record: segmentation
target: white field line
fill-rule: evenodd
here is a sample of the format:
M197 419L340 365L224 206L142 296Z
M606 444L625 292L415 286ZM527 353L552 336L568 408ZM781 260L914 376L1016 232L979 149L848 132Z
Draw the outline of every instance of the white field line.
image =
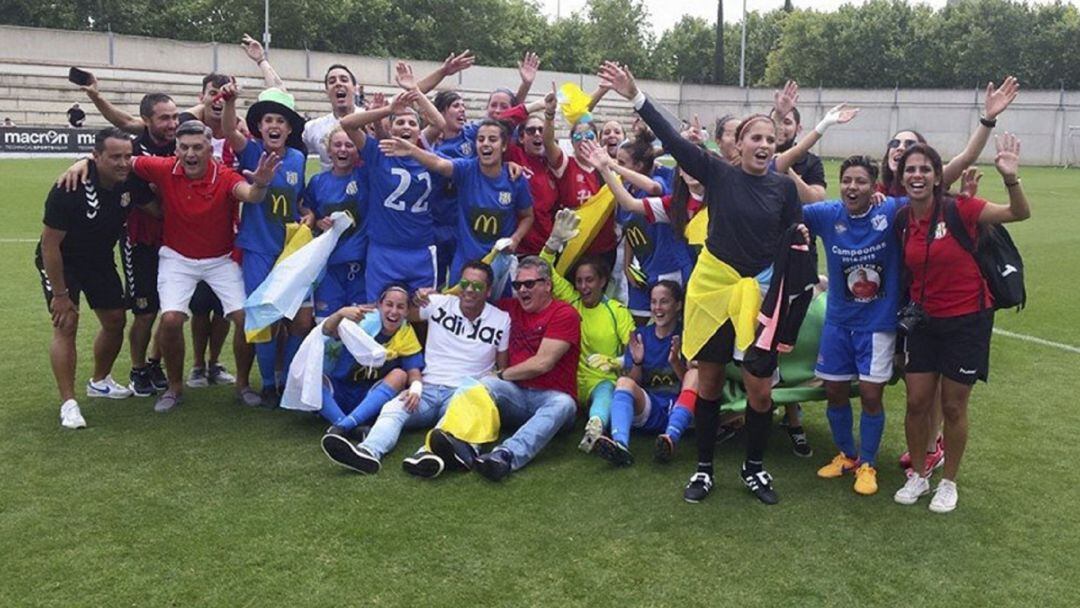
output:
M36 238L0 238L0 243L35 243L39 240Z
M1023 334L1016 333L996 328L994 328L993 333L1007 337L1046 346L1073 353L1080 354L1080 347L1070 345Z

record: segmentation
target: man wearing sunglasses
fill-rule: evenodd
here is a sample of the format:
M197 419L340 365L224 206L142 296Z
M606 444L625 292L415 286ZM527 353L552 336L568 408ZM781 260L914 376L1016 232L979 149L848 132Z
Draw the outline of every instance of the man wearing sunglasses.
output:
M395 446L403 428L415 429L432 427L444 415L453 393L466 378L478 378L507 367L510 335L510 315L487 303L493 279L493 270L486 263L475 261L463 265L459 296L436 294L430 288L417 291L414 307L410 307L410 322L427 322L427 335L421 401L413 410L409 410L402 399L394 399L384 406L366 438L359 446L378 461ZM407 473L432 479L442 472L450 457L463 467L472 468L472 447L460 441L462 449L461 458L454 458L454 452L434 454L422 450L404 460L403 467ZM431 446L447 445L449 441L438 443L433 437Z
M474 469L489 480L500 481L532 460L560 430L569 430L575 418L577 390L576 375L580 338L580 316L570 305L552 298L551 266L537 256L528 256L520 262L513 282L514 298L501 300L496 304L509 314L511 322L509 345L509 366L480 380L496 403L503 427L518 427L514 434L490 452L475 459Z

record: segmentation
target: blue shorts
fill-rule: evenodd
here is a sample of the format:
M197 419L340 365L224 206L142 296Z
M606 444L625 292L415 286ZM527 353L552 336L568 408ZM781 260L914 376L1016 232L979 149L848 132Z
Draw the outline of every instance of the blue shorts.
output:
M352 412L361 401L366 397L368 392L378 383L372 384L368 382L357 383L341 379L332 379L331 383L334 399L338 406L342 411L346 415Z
M635 417L632 423L632 428L648 434L662 434L667 428L670 412L678 395L662 393L655 393L651 391L645 390L647 398L646 408L640 415Z
M851 330L826 323L822 329L815 375L823 380L845 382L857 380L874 383L887 383L892 377L896 338L895 332L875 332Z
M364 264L357 262L347 262L327 266L322 279L315 290L315 316L319 318L327 317L343 307L367 302L365 289Z
M365 274L365 288L368 302L375 302L384 288L391 282L404 282L412 292L423 287L431 288L435 287L436 271L436 253L434 245L415 248L399 248L371 242L368 249Z
M259 253L243 249L241 267L245 290L245 294L249 295L257 289L265 280L274 266L278 256Z

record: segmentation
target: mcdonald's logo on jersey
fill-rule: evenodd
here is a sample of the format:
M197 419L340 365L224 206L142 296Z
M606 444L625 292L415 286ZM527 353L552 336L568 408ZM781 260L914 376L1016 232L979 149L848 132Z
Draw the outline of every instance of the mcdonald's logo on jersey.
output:
M648 379L647 388L659 389L662 388L670 388L678 385L679 381L677 375L671 370L663 372L654 372L650 374Z
M267 213L269 214L271 218L286 220L291 219L292 215L292 201L288 192L278 189L273 189L268 193L268 198L263 204Z
M494 241L498 238L502 232L502 220L500 215L479 210L472 210L470 213L470 226L473 233L477 240L484 242Z
M654 244L649 236L644 225L637 221L627 223L624 227L624 231L627 241L640 261L651 256L654 248Z

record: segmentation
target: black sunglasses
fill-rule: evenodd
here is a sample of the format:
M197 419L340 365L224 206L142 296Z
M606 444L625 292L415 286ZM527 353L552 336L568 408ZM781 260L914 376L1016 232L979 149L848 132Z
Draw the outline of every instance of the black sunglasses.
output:
M546 279L533 279L521 281L512 281L511 283L512 287L515 291L519 291L523 288L528 289L532 289L536 284L545 280Z
M902 140L898 139L893 139L889 141L888 146L889 149L894 149L902 145L905 149L910 147L919 143L917 140L911 139L906 139Z
M524 128L524 132L529 135L542 134L543 132L543 126L531 126Z

